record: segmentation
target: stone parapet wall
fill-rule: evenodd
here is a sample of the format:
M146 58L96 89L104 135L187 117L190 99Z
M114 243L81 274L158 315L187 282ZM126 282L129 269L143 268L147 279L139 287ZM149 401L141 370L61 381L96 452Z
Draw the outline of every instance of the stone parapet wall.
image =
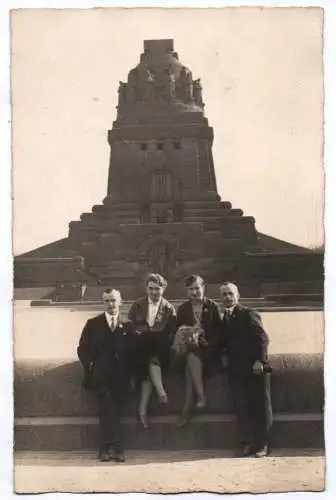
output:
M96 448L98 440L97 410L94 398L81 387L82 369L79 362L61 360L49 361L37 360L33 361L19 360L15 363L14 380L15 418L15 450L79 450ZM206 386L208 405L206 412L196 417L186 428L177 429L176 422L183 403L183 380L181 374L170 374L165 381L171 403L166 409L159 405L154 397L150 406L151 424L149 430L142 430L137 418L138 390L131 394L123 412L122 424L127 449L224 449L237 447L239 440L233 414L232 403L225 374L221 374L207 381ZM271 439L272 448L323 448L324 444L323 414L324 402L323 371L323 360L321 355L275 355L270 357L274 372L272 376L272 395L274 415L274 422Z
M60 360L16 360L14 374L15 417L76 416L92 416L96 414L96 408L93 400L87 392L81 387L82 377L82 369L79 362ZM272 379L272 396L274 411L278 413L290 413L307 412L322 413L324 405L323 367L323 355L278 354L269 357L273 368ZM222 414L233 413L232 403L225 374L221 374L208 380L206 384L208 403L207 413L215 414ZM167 409L161 407L153 397L152 412L157 415L174 414L178 413L182 408L184 392L183 374L170 374L164 378L170 399L170 404ZM135 392L130 398L125 408L125 416L136 416L139 393Z

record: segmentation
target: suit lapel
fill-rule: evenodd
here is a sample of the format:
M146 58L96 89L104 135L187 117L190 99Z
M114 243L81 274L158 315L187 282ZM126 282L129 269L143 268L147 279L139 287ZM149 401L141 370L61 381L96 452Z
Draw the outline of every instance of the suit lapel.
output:
M136 315L135 319L137 324L143 324L143 323L147 324L148 306L148 298L146 297L142 297L136 301Z
M231 328L235 329L239 324L241 317L242 306L239 304L237 304L234 308L232 312L230 318L224 323L230 328Z
M242 307L239 303L234 307L234 308L230 319L234 319L238 317L243 308Z
M107 322L106 318L105 313L102 314L96 317L96 327L95 332L96 340L98 343L102 341L104 341L104 339L107 335L111 333L111 331Z
M110 328L106 318L106 316L104 312L100 317L101 318L101 322L103 331L108 332L110 331Z
M160 303L157 312L154 322L154 325L158 325L159 324L163 321L164 315L165 302L166 302L164 298L162 297L160 301Z
M126 333L122 323L120 321L118 317L118 319L117 325L113 333L115 335L115 339L117 343L118 346L122 344L119 343L122 342L122 338L128 334Z
M205 297L204 298L202 308L201 318L201 322L204 323L205 318L208 317L210 311L210 307L209 299Z
M193 325L194 321L194 317L192 303L190 299L186 304L186 323L192 325Z
M109 324L108 323L105 313L104 313L101 315L102 319L103 330L107 333L111 333L112 331ZM117 318L115 329L114 328L113 332L119 332L121 323L120 320L120 314Z
M149 304L148 297L144 297L141 302L140 305L141 305L141 309L144 321L145 322L147 323L147 319L148 313Z

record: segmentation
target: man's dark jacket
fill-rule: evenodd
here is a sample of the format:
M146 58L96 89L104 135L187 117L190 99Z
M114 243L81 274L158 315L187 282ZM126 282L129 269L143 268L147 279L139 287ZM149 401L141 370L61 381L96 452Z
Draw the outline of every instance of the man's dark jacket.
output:
M84 377L83 384L85 388L95 390L102 390L107 389L113 392L117 395L122 395L127 389L132 371L132 367L134 352L134 343L135 331L131 321L119 321L113 332L109 327L104 313L100 315L88 320L82 332L77 350L78 356L84 368Z
M221 334L221 347L226 350L228 358L228 369L229 373L242 375L252 373L252 366L257 359L262 362L266 370L270 370L267 352L269 341L268 336L264 329L260 315L257 311L237 304L234 309L228 321L222 321Z

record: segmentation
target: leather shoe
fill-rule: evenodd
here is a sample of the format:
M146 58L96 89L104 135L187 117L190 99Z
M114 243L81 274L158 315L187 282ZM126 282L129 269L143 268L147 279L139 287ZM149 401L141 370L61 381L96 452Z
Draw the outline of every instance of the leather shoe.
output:
M166 393L159 395L158 398L159 403L163 405L167 405L168 403L168 397Z
M104 450L99 452L99 460L102 462L109 462L113 460L113 458L109 452Z
M255 452L255 457L257 458L261 458L265 457L269 454L269 450L267 445L266 445L262 447L257 449Z
M124 452L116 452L115 456L115 460L117 463L121 463L125 462L126 459L125 456Z
M242 455L243 457L247 457L252 456L255 454L255 450L256 450L254 445L246 445L243 450Z

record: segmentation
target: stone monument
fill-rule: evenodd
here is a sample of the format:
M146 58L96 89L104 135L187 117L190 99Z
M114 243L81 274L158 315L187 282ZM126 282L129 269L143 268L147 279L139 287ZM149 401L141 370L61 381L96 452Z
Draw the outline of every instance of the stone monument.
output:
M173 40L145 40L139 64L129 72L127 82L119 82L119 96L116 119L108 133L110 156L107 192L102 204L94 206L91 212L83 213L78 220L70 223L68 238L18 257L16 261L16 286L33 286L27 277L27 269L39 285L46 284L38 261L48 258L82 257L88 282L119 287L130 298L139 293L144 276L150 272L161 272L169 280L169 296L181 296L184 276L197 272L217 288L222 280L237 280L246 295L259 295L264 278L263 262L267 260L268 270L277 268L280 259L288 261L288 255L311 257L307 250L282 242L279 249L272 238L256 233L254 217L244 216L241 209L232 208L230 201L222 201L218 195L212 151L213 132L204 113L201 82L199 78L194 80L191 70L181 63L174 49ZM285 267L280 279L286 280L286 273L293 277L293 267Z

